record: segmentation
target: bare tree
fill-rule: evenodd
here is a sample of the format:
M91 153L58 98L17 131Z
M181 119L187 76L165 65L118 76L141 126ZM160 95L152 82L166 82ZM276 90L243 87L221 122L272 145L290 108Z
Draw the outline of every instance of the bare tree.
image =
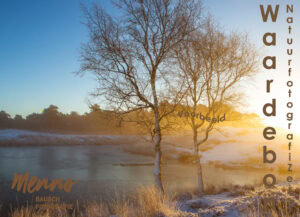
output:
M139 135L143 135L145 140L148 141L150 140L153 144L155 141L155 117L153 111L149 109L143 109L136 111L126 115L121 114L122 118L123 118L122 122L133 122L137 128L136 131ZM164 101L159 104L159 114L165 114L160 121L160 126L161 134L163 135L178 131L181 127L178 121L176 114L174 113L176 109L181 101L184 95L179 91L183 88L179 88L177 93L181 93L176 95L178 104L171 104L167 102L169 101ZM172 92L169 93L172 94Z
M242 97L239 90L239 85L251 77L256 74L257 68L258 56L255 48L249 41L246 34L231 33L227 34L221 30L212 20L211 18L207 18L200 30L187 40L179 45L176 51L176 55L182 74L182 79L186 81L187 94L184 101L189 114L188 122L193 132L193 136L194 152L197 165L199 195L203 190L203 181L199 150L200 146L204 144L208 139L211 131L216 128L216 119L220 114L225 112L225 104L236 105ZM199 115L200 111L203 114L202 119Z
M89 42L84 45L82 49L81 62L81 72L93 72L99 82L99 87L94 95L99 96L104 96L106 101L118 111L129 112L144 109L151 109L154 117L154 126L155 138L154 143L156 156L154 172L158 188L163 192L164 191L161 179L161 161L162 157L161 148L161 120L173 111L160 112L159 103L167 99L171 104L176 105L180 99L181 90L180 86L174 86L174 76L167 70L163 66L169 57L173 49L198 28L198 20L200 16L201 5L199 0L120 0L114 2L120 12L119 16L111 16L102 9L100 5L95 4L89 9L83 7L86 17L86 25L89 31ZM169 92L174 92L178 93L172 96L167 96Z

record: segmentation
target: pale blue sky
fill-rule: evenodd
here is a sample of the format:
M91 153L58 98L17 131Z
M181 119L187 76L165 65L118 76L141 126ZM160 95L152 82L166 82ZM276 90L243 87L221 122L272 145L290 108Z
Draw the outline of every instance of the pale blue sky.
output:
M81 113L88 111L86 99L95 86L92 76L88 74L82 78L71 73L79 69L79 58L80 44L87 41L87 31L81 23L82 19L79 0L51 0L46 1L36 0L1 0L0 7L0 110L5 110L13 116L17 113L25 116L33 112L39 112L51 104L57 105L62 112L77 111ZM234 30L248 32L252 41L259 47L263 46L261 38L264 32L273 31L278 33L278 47L264 50L265 53L281 56L285 55L287 31L285 4L297 1L277 0L204 0L204 6L226 30ZM254 111L259 113L262 103L268 100L264 92L264 79L270 75L263 71L254 83L244 88L247 95L247 111ZM259 4L277 3L281 5L277 24L270 23L266 24L262 22L260 14ZM286 66L283 58L279 58L279 68L283 71L281 76L278 71L274 75L278 82L276 90L273 95L281 94L282 99L286 99L283 84ZM294 40L299 39L300 23L297 19L300 12L300 5L298 1L294 6L295 27ZM106 1L101 1L106 10L114 13L114 8ZM299 46L296 40L295 48ZM82 3L94 2L89 0ZM295 58L300 56L296 53Z

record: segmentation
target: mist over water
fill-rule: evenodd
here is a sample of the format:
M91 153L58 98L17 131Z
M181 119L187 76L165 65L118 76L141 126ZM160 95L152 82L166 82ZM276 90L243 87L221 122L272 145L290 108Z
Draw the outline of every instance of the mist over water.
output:
M46 178L49 180L62 178L64 180L69 178L80 181L72 187L72 191L64 194L68 197L78 193L87 200L93 197L96 193L105 197L112 195L116 191L126 193L132 192L140 185L150 185L154 184L153 169L153 158L148 156L137 155L126 153L122 151L120 145L108 146L97 146L89 145L87 146L58 146L32 147L0 148L0 179L2 184L5 183L10 186L15 173L22 174L29 173L30 177L35 176L41 179ZM217 168L211 165L203 164L204 183L205 187L213 186L218 189L224 188L231 185L255 185L260 184L265 172L258 170L246 170L242 168L233 169ZM196 168L194 164L185 164L175 161L164 161L163 166L163 180L169 191L191 190L196 189L197 185ZM22 194L5 187L4 192L16 195ZM278 180L282 180L285 176L277 175Z

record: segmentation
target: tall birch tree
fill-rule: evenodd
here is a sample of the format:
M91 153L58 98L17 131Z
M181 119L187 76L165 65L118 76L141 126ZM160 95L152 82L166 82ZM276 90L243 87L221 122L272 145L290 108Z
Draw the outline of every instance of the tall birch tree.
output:
M186 85L187 93L184 101L185 107L191 115L187 119L193 134L193 139L194 153L197 165L198 184L199 194L203 193L203 179L201 163L201 156L199 149L204 146L209 137L210 133L216 128L216 120L218 116L224 113L225 104L230 104L234 106L242 99L240 86L247 83L247 81L257 73L258 54L256 49L250 42L246 34L234 33L226 33L218 27L212 18L208 17L204 22L200 31L194 33L190 38L179 45L175 53L181 70L181 79L186 81ZM205 119L198 116L201 112Z
M178 94L171 96L167 93L174 93L174 90L179 89L176 93L181 93L180 85L176 87L174 81L174 77L164 66L172 51L176 47L182 42L199 27L198 23L200 17L201 5L199 0L121 0L112 2L118 9L118 15L113 16L103 10L99 4L94 4L91 8L83 7L86 19L86 24L89 34L89 42L82 46L81 59L81 72L92 72L95 76L99 84L95 95L100 96L104 96L104 99L119 112L126 112L148 109L152 111L154 122L154 137L155 159L154 173L157 186L162 192L164 191L161 176L161 163L162 159L161 144L162 137L161 130L161 120L173 111L161 112L159 108L160 103L166 100L175 106L180 98Z

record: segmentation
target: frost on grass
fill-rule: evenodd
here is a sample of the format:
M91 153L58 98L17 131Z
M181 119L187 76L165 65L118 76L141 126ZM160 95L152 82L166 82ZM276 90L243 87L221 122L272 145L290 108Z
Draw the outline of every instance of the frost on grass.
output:
M235 187L230 191L212 195L204 195L198 198L194 195L192 199L182 200L178 200L178 198L171 195L161 195L155 187L142 187L138 188L136 193L127 198L117 197L114 200L106 202L92 202L85 205L82 204L84 208L80 210L77 216L92 217L98 216L103 217L115 216L120 217L197 217L214 217L216 216L225 217L291 217L300 216L299 189L299 183L295 183L290 187L283 185L278 185L274 188L270 189L266 189L262 187L252 188ZM46 216L44 215L32 215L35 211L29 208L25 208L18 210L14 210L14 216L25 217L22 213L29 212L30 216ZM62 217L69 217L70 215L66 214L64 210L58 210Z
M181 210L196 213L200 216L205 217L221 216L226 217L238 217L242 216L261 217L276 217L283 216L287 217L292 216L300 216L300 203L299 201L300 187L299 183L295 183L289 187L285 185L278 185L270 190L263 187L258 187L254 189L242 188L231 189L233 191L214 195L205 195L200 198L186 201L181 206Z

